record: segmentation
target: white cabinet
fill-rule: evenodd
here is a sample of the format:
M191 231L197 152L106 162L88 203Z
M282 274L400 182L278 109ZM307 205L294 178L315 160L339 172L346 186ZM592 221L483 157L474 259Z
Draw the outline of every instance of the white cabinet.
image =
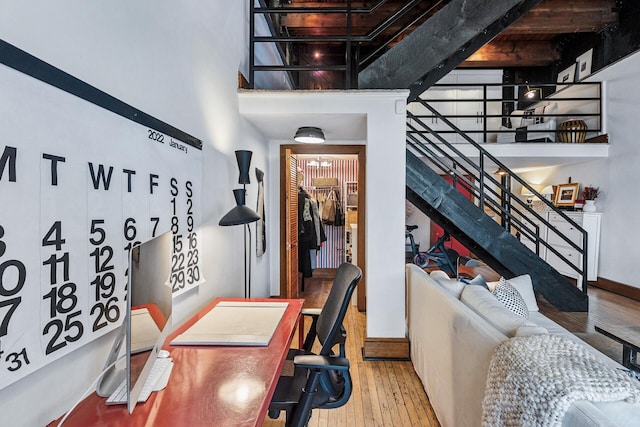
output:
M527 221L527 226L534 230L533 225L538 225L540 237L544 239L561 255L578 268L582 268L582 256L573 246L558 236L562 233L581 249L583 245L582 234L575 226L567 221L560 215L554 212L540 212L541 216L552 226L547 228L540 220ZM566 215L587 232L587 280L592 281L597 280L598 272L601 219L602 213L566 212ZM577 279L580 285L581 279L577 272L559 256L541 244L539 256L563 275ZM535 243L523 236L520 241L535 253Z
M453 70L436 83L448 86L433 86L420 95L421 99L428 100L430 105L476 142L486 142L484 136L485 122L485 115L500 115L502 92L501 86L488 86L486 98L495 100L484 103L485 94L483 84L502 83L502 70ZM428 127L435 131L452 131L451 127L438 118L433 116L432 112L418 103L411 103L408 108L413 114L427 116L422 119ZM440 133L448 142L457 143L463 143L467 140L455 133ZM499 129L500 125L500 117L487 118L486 127L487 131ZM486 139L495 141L497 135L493 132L488 134Z
M546 226L540 219L533 217L526 217L521 219L524 225L529 231L522 231L521 242L533 252L538 254L541 259L546 260L546 255L547 251L545 246L542 244L536 244L536 234L542 239L546 239L547 234L546 230ZM542 218L548 221L546 212L539 212ZM528 233L530 237L527 237Z

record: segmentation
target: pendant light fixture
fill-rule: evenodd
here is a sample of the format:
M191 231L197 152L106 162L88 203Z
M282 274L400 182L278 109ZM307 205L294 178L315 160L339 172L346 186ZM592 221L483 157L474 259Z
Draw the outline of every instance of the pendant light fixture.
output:
M305 126L299 128L296 133L293 139L297 142L306 143L321 143L325 142L325 137L323 132L321 128L315 127Z

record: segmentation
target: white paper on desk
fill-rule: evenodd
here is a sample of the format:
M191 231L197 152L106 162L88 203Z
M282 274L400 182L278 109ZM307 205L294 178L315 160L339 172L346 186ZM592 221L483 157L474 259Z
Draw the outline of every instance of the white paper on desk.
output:
M220 302L212 309L187 330L171 341L171 345L227 345L250 346L267 346L288 306L288 302Z

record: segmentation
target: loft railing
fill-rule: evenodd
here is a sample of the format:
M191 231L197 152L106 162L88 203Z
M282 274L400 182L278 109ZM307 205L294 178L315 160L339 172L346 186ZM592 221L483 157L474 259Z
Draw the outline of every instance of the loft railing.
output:
M418 103L413 103L413 116L428 124L449 142L467 142L459 135L459 131L469 136L476 142L565 142L584 141L604 142L603 132L601 90L601 82L580 82L567 85L560 85L547 83L535 84L506 84L500 83L490 84L468 83L436 84L422 94L419 99L428 103L440 113L435 114L423 107ZM580 121L586 128L580 136L575 121ZM527 98L523 95L531 88L535 94L533 98ZM456 126L450 127L439 116L443 116ZM563 129L565 123L570 125ZM417 132L425 131L419 128Z
M259 0L260 6L256 7L253 0L250 0L250 19L249 86L253 89L256 72L271 72L275 71L286 72L294 84L299 81L302 73L329 71L343 73L343 84L338 88L335 81L329 83L330 87L324 88L343 89L357 88L357 76L359 71L377 58L390 43L443 5L445 1L434 1L430 7L416 11L422 0L411 0L392 11L364 34L354 34L353 28L354 18L358 16L380 14L381 8L389 0L378 0L369 6L354 7L352 1L348 0L344 6L289 6L278 0ZM326 16L331 15L345 15L344 33L330 36L292 36L282 21L287 14L314 15ZM309 43L341 45L345 61L337 61L331 65L326 59L316 64L312 59L303 57L296 47ZM274 43L279 53L281 64L272 64L256 63L256 49L259 44ZM270 35L256 35L255 16L264 16L270 29ZM375 41L377 46L366 52L361 51L362 44ZM389 34L393 25L399 27Z
M564 212L560 210L528 183L512 171L503 163L492 155L424 100L420 99L409 105L407 117L407 148L416 155L424 158L425 162L439 174L452 176L453 186L460 186L467 190L479 208L487 213L500 219L500 224L509 232L534 243L538 256L542 247L554 254L578 274L578 283L583 292L587 293L587 232ZM514 194L511 190L511 181L519 183L542 202L547 210L554 211L581 234L582 245L577 244L567 236L557 231L542 215ZM411 112L416 103L444 122L473 149L474 155L466 155L461 152L461 144L453 144L428 125L421 116L416 115ZM579 253L583 262L576 266L540 235L540 228L534 223L534 219ZM498 179L486 170L496 168L503 170L505 174Z

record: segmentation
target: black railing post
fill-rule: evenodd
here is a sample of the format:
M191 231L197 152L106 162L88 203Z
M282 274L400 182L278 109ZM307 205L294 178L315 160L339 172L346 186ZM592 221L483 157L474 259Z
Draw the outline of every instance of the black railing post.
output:
M254 90L255 74L255 43L254 39L255 35L255 21L254 0L249 0L250 4L250 15L249 13L250 24L249 33L250 31L249 50L249 88Z
M583 243L582 248L583 246L582 261L582 291L587 294L588 282L588 259L587 261L588 255L588 234L585 230L582 237L583 239Z
M488 122L487 115L488 110L487 108L488 104L487 95L488 94L487 89L487 85L483 83L483 107L484 117L480 117L483 122L483 142L489 142L488 140L487 127L487 120Z
M511 178L509 173L507 172L500 175L502 190L500 199L503 210L501 214L501 225L505 230L510 231L510 219L509 214L511 211L511 191L510 184Z
M352 57L352 51L351 47L352 43L352 0L347 0L347 11L346 15L347 21L347 32L345 50L346 71L345 72L345 89L351 89L351 79L353 62Z
M484 211L485 199L485 176L484 172L479 174L480 178L480 186L479 190L480 198L479 196L480 201L480 205L479 203L480 208ZM479 169L480 171L484 171L484 153L480 151L479 162Z

